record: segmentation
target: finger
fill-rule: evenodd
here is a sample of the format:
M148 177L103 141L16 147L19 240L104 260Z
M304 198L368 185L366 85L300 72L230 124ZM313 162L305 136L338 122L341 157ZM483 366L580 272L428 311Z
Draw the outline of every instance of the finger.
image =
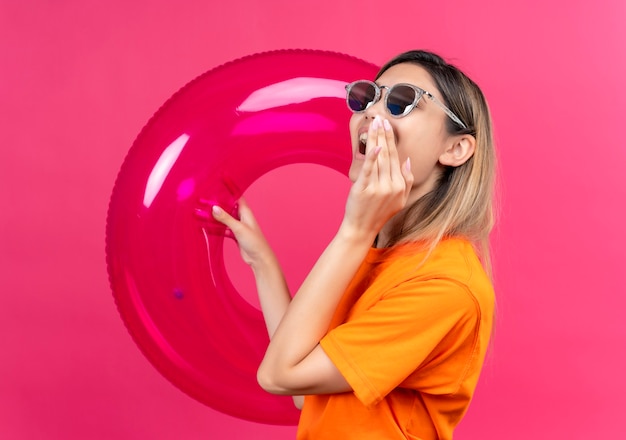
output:
M381 128L382 122L381 118L377 115L374 120L370 126L370 133L368 136L368 140L371 138L374 144L373 153L370 157L372 161L371 173L370 177L370 181L378 181L380 174L380 163L378 159L380 155L384 148L384 145L381 145L380 140L379 133Z
M243 208L249 210L249 206L247 202L243 196L239 198L238 201L241 210L242 207Z
M399 183L403 184L404 182L399 156L397 148L395 141L395 136L391 125L386 118L383 122L385 132L386 140L388 147L388 151L390 166L390 170L391 180L395 183Z
M387 127L391 128L390 127L389 123L385 118L384 120L380 119L377 135L377 143L383 147L379 154L378 163L379 170L378 168L380 178L383 178L387 180L391 179L390 169L390 146L388 142Z
M238 202L239 208L238 212L239 216L240 222L247 226L251 229L260 231L260 228L251 208L249 206L247 202L241 197Z
M242 221L244 221L244 219L248 220L247 222L251 220L254 223L256 223L254 216L251 209L246 201L242 196L238 201L238 213L241 220Z
M229 214L223 209L217 205L212 205L211 212L214 219L223 224L232 230L238 226L240 222Z
M203 220L208 220L213 216L211 210L214 205L219 203L213 199L199 198L198 201L199 207L194 210L196 217L197 217ZM227 211L230 215L234 217L239 218L239 214L238 203L234 203L231 209Z
M389 140L388 131L391 130L391 126L388 120L385 118L386 119L381 119L378 132L378 139L377 141L379 145L385 145L388 149L390 145Z
M366 144L366 155L375 149L378 144L378 139L377 135L379 126L381 122L379 116L376 116L370 124L368 128L368 134Z
M369 181L373 179L377 180L379 172L378 168L378 164L376 159L380 153L381 147L378 143L378 134L381 123L381 118L377 115L368 128L368 136L366 144L366 158L361 175Z
M414 181L414 176L411 170L411 165L410 158L407 159L401 168L401 172L404 179L405 185L405 199L408 199L409 194L412 188Z
M382 147L376 146L373 150L369 151L366 155L363 166L358 176L357 181L362 188L366 187L370 183L372 179L377 179L377 157Z

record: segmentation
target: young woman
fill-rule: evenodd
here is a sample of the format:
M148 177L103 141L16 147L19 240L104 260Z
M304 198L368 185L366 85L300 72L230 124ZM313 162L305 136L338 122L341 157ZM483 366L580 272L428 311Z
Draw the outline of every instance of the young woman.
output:
M298 439L449 439L467 409L475 389L491 333L494 302L487 237L493 225L492 202L495 158L489 109L481 91L465 74L433 53L412 50L395 57L380 70L375 82L360 80L346 86L348 107L354 112L350 124L353 158L348 177L353 181L340 228L292 300L278 262L244 200L240 205L240 221L215 206L212 215L231 229L238 242L242 256L254 273L262 308L271 340L257 374L260 385L271 393L306 396L298 429Z

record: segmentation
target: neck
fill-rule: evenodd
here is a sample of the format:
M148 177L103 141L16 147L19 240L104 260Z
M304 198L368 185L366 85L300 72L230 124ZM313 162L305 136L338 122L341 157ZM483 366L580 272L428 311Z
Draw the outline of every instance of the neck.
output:
M407 208L406 208L396 214L390 219L387 222L379 232L376 239L374 246L378 248L388 247L388 242L389 244L391 238L396 235L397 230L402 227L404 221L405 213Z
M392 237L397 236L398 230L402 230L406 219L406 213L421 197L429 192L435 184L429 184L426 189L423 187L414 187L409 196L405 207L388 220L378 234L374 246L378 248L389 247L388 243L389 243Z

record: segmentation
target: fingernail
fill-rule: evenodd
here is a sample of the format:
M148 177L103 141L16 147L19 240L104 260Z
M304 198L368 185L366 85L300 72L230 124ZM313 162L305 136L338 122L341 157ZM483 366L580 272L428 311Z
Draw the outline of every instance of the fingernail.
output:
M377 131L380 125L380 119L378 115L377 115L372 123L372 129Z
M405 168L407 171L411 171L411 167L410 158L407 158L405 166Z
M222 210L219 206L215 205L212 207L212 211L213 215L219 215L223 212Z
M383 122L384 129L387 131L389 131L391 130L391 126L388 120L386 119L384 119Z

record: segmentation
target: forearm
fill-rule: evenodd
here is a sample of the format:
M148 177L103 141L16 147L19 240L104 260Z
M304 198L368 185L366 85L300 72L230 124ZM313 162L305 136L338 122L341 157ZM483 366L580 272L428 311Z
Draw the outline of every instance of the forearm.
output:
M321 256L291 302L271 340L258 373L259 380L264 387L272 389L292 389L296 389L301 375L312 374L306 367L299 368L303 360L315 349L326 332L335 310L344 292L367 253L373 238L366 234L360 234L352 231L348 228L340 228L340 230Z
M369 126L366 149L367 153L349 194L342 223L337 234L322 255L292 301L279 266L250 210L242 199L239 210L240 220L235 219L217 206L213 206L213 216L228 227L237 239L243 258L254 270L266 322L271 336L269 345L258 372L259 384L268 391L284 394L348 392L351 386L318 344L328 330L330 322L341 297L363 261L374 238L390 218L405 207L414 183L409 158L400 166L393 132L388 121L382 123L378 115Z
M252 268L254 273L259 300L268 333L271 339L284 316L291 301L291 296L282 270L275 255L271 255L258 265Z
M265 260L260 267L255 268L253 267L260 304L266 326L270 339L272 338L279 324L283 318L292 299L282 270L276 257L273 255ZM297 409L302 409L304 401L304 396L296 395L292 396L294 404Z

